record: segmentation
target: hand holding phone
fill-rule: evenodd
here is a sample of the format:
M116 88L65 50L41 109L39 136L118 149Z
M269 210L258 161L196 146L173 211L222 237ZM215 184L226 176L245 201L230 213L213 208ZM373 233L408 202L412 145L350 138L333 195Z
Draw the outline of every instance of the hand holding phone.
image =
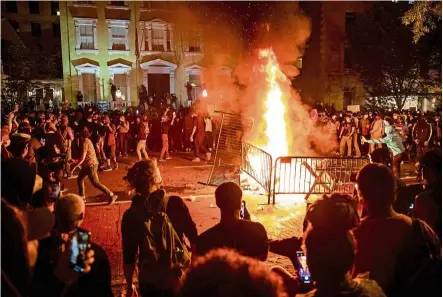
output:
M303 251L299 251L295 254L297 255L298 267L298 271L300 282L304 284L310 284L312 283L311 276L307 263L306 256Z
M86 265L85 264L87 250L90 246L90 241L91 233L83 229L77 228L71 242L70 249L70 264L72 268L75 272L85 272Z

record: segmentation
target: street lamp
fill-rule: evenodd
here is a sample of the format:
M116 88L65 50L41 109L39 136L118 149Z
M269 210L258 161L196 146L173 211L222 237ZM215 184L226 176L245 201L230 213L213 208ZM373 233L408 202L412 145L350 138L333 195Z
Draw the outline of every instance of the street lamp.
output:
M122 94L121 90L119 89L118 88L116 92L116 96L119 100L121 98Z

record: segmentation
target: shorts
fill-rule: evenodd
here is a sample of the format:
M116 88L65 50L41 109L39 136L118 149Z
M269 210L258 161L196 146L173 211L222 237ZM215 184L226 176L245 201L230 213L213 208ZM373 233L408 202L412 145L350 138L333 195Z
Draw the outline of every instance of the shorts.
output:
M116 146L114 143L113 145L107 146L104 147L104 151L106 155L107 158L116 158Z

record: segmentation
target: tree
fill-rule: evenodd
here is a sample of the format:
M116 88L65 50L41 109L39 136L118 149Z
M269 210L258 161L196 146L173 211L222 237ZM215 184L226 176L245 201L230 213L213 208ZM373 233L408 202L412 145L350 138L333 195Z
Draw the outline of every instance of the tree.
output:
M1 96L2 104L11 105L20 104L27 101L29 91L33 89L39 79L48 79L61 77L61 57L59 53L50 53L42 52L39 47L26 47L22 44L15 44L2 40L2 60L4 68L5 76L2 80L2 92Z
M404 15L402 18L403 25L412 25L413 38L413 42L417 43L421 37L428 33L436 28L438 24L441 20L442 14L442 1L416 1L412 6Z
M401 110L409 97L428 92L428 86L435 85L435 77L441 74L441 69L436 69L435 57L441 56L441 47L435 46L439 39L422 40L416 43L410 43L413 33L401 23L401 18L407 9L407 4L385 2L376 4L371 9L358 16L355 25L348 31L349 45L347 52L350 56L351 68L360 74L360 78L373 104L379 105L385 102L394 101L397 108ZM441 45L441 34L439 38Z

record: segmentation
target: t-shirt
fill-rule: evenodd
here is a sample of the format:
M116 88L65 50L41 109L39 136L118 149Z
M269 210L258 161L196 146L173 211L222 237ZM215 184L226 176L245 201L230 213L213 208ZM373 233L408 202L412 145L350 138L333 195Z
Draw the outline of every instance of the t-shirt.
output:
M214 131L212 129L212 120L209 118L205 118L204 123L205 121L205 131L210 132Z
M195 116L194 119L193 126L196 127L196 135L199 136L204 137L205 135L205 124L204 120L202 116Z
M83 145L83 149L82 154L85 150L86 152L86 157L84 161L84 165L85 164L88 166L98 165L99 163L96 155L94 146L92 142L87 137L84 141Z
M213 249L226 247L234 249L243 255L262 260L266 260L269 248L269 243L266 230L261 223L244 220L235 220L231 222L221 222L213 227L202 233L197 240L197 255L203 255Z
M170 126L170 122L169 119L166 121L162 121L161 124L161 134L168 134Z

